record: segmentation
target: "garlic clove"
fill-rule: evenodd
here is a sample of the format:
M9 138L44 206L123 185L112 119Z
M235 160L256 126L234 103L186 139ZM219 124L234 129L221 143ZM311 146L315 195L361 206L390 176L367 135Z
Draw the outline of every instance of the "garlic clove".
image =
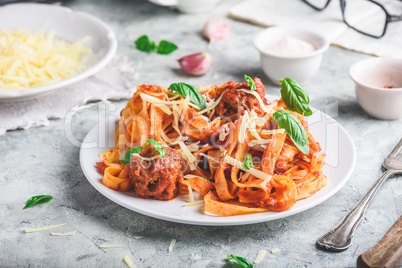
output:
M203 30L203 34L211 43L222 39L226 37L230 32L230 26L225 22L221 19L217 18L212 18L208 20L204 26Z
M212 57L207 53L196 53L184 57L178 60L179 63L182 69L186 72L190 74L198 76L201 75L205 74L210 68L212 64Z

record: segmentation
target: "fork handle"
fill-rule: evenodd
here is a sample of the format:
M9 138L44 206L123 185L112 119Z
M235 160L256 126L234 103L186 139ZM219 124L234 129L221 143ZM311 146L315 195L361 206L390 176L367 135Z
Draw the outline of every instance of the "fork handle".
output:
M390 169L383 173L380 177L374 184L371 188L347 214L343 218L336 226L327 233L320 237L317 241L317 245L325 249L333 251L343 251L349 248L351 244L351 240L356 229L364 217L365 212L370 203L380 187L385 180L392 175L397 173L401 171Z

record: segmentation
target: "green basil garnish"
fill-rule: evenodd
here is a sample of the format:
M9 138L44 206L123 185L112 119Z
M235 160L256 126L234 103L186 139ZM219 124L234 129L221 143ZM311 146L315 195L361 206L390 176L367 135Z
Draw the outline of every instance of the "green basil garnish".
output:
M147 52L151 52L155 50L156 48L155 42L151 41L147 35L144 35L140 37L135 41L136 48L142 51Z
M182 96L186 98L188 95L189 97L191 102L198 106L201 110L202 110L206 108L206 101L203 95L201 95L197 89L193 86L185 83L180 82L182 83L174 83L169 86L170 90L178 93Z
M256 90L256 86L252 78L249 76L245 74L244 73L244 77L247 82L250 86L250 91L254 91Z
M295 111L300 114L304 114L306 116L312 115L312 112L308 105L310 101L307 91L297 82L290 78L286 78L278 81L281 83L281 95L282 99L286 105L287 109L291 111Z
M124 166L125 165L131 162L133 153L134 154L140 154L142 152L143 148L144 147L139 146L137 147L133 147L126 151L125 155L124 156L121 160L121 162Z
M285 129L285 131L299 150L306 155L310 154L309 153L309 143L307 133L303 126L302 126L300 122L295 116L284 110L277 110L273 115L274 119L277 123L279 127Z
M146 141L146 145L153 145L155 149L156 152L159 153L160 153L162 159L163 158L166 156L166 151L161 144L157 141L153 139L149 139Z
M227 256L227 260L230 261L232 259L236 260L241 266L241 267L246 268L253 268L253 264L248 260L247 259L242 257L236 256L230 254L230 256L229 253Z
M155 51L159 54L163 54L164 55L169 54L178 49L178 46L171 42L165 40L161 40L157 48L157 51Z
M24 209L36 204L45 202L50 200L54 198L50 195L37 195L39 196L34 196L27 200Z
M251 154L246 155L243 159L243 166L242 164L243 168L244 168L248 170L249 170L254 167Z

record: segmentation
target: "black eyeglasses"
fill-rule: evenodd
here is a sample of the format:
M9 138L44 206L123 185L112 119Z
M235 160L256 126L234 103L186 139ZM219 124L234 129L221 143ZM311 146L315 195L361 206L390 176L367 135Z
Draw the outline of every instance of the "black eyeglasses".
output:
M402 15L397 16L389 14L382 4L372 0L354 0L350 1L344 0L340 0L340 4L343 18L343 21L351 28L358 32L374 38L380 38L385 35L388 23L402 20ZM332 0L301 0L311 7L318 11L324 10ZM368 15L364 18L360 19L359 16L362 12L363 11Z

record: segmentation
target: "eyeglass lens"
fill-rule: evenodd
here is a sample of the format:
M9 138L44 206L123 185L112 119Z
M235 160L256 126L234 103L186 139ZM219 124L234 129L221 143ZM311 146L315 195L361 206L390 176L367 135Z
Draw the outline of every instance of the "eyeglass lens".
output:
M385 28L386 20L386 14L384 10L377 4L367 0L345 0L344 18L347 24L357 30L363 33L374 36L378 37L382 36ZM318 9L322 9L327 5L328 0L304 0Z
M364 0L350 0L345 2L344 18L347 24L352 27L361 32L374 36L380 36L383 34L386 22L386 14L384 10L378 5L370 1ZM365 18L361 19L363 15Z

